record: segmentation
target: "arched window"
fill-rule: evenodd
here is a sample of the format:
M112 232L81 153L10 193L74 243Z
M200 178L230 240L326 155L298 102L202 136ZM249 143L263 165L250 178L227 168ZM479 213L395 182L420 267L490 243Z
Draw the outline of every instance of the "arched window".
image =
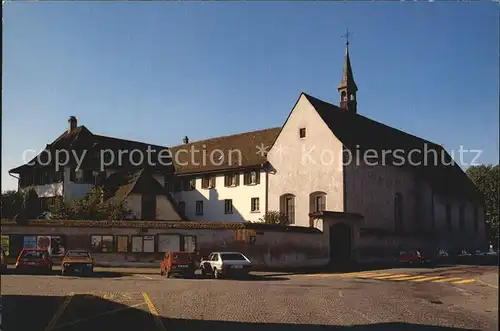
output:
M325 192L321 192L317 191L319 192L314 192L309 195L310 209L310 213L312 213L326 210L326 194Z
M396 193L394 199L394 213L395 231L398 233L402 233L404 229L403 224L403 197L401 193Z
M295 222L295 196L292 194L285 194L280 197L280 212L285 215L288 219L289 220L289 224L294 224Z

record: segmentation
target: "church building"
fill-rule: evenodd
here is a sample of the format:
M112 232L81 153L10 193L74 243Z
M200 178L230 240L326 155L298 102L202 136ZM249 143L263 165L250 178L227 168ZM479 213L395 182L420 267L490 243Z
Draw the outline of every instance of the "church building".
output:
M339 256L344 256L353 247L372 249L391 245L416 249L421 247L412 247L408 238L423 238L429 245L445 247L478 247L483 243L485 228L483 199L479 191L458 165L452 162L450 155L441 146L367 118L359 113L357 101L358 88L354 79L347 41L342 78L338 88L340 106L333 105L304 93L300 95L266 157L272 169L269 175L268 206L270 210L280 210L294 225L315 227L331 232L331 251L339 251ZM329 228L324 228L322 224L329 224ZM422 241L416 241L416 245L422 245Z

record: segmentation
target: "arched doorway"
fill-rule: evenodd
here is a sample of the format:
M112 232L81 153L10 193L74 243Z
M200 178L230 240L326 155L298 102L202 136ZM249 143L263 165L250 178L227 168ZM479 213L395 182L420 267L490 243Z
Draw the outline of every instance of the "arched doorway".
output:
M351 262L351 239L352 234L351 227L344 223L338 223L330 226L330 232L329 236L330 242L330 262L333 266L337 266L341 267L346 266Z

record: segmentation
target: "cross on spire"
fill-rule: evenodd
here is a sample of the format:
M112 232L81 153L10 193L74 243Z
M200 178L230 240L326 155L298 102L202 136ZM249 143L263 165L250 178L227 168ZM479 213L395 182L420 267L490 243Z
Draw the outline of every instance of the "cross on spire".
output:
M350 34L348 29L347 27L346 32L344 35L340 36L346 40L346 46L350 45L349 44L349 38Z

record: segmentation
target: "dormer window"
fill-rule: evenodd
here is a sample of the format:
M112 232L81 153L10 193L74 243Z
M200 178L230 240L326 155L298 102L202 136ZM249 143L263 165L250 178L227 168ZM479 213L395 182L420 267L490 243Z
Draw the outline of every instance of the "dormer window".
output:
M214 176L206 176L202 178L202 188L208 189L215 188L215 181L216 177Z
M247 185L256 185L260 183L260 172L255 170L254 171L248 172L244 174L244 184Z
M301 139L306 137L306 128L300 128L299 131L299 136Z
M237 173L233 174L229 174L225 175L225 186L228 187L234 187L239 185L239 174Z
M184 179L183 182L183 189L186 191L192 190L196 188L196 179L194 178L190 179Z
M79 170L75 170L75 182L82 182L84 179L84 171L81 169L77 169Z

